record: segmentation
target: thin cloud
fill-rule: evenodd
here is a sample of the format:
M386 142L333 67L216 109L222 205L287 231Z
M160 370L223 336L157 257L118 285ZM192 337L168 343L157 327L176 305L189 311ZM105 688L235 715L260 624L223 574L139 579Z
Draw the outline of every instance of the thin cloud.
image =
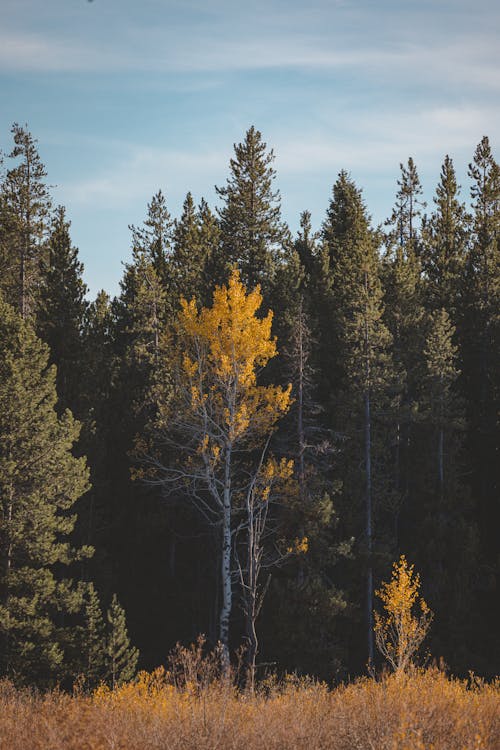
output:
M445 83L473 84L479 89L500 89L500 81L493 60L500 62L497 40L493 35L483 34L444 41L438 36L424 42L398 41L385 46L374 46L362 38L342 40L337 34L303 32L293 28L283 33L251 33L251 29L237 39L229 38L226 29L210 31L201 26L192 30L141 28L125 28L108 39L98 40L87 33L87 39L54 33L0 29L0 66L6 71L65 73L99 73L140 72L214 74L227 72L290 69L323 70L350 69L363 72L367 77L382 77L393 83L426 82L430 89Z
M210 185L215 181L228 159L227 153L222 151L194 152L140 146L131 146L123 150L118 160L104 171L89 178L61 186L61 191L68 202L73 205L99 205L103 203L113 207L150 197L160 187L167 191L172 187L178 191L179 183L188 185L205 179Z

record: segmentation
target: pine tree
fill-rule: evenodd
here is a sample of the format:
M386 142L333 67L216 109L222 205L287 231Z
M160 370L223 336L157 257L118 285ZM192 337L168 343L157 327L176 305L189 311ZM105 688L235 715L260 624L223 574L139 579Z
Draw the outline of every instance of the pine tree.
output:
M469 221L464 204L459 200L460 188L457 182L453 162L447 154L441 169L441 175L434 199L435 209L429 220L425 222L423 227L422 268L425 277L426 295L429 307L433 310L445 309L456 324L459 310L463 301L463 280L468 247Z
M132 225L129 227L132 233L132 245L134 252L138 255L144 254L152 264L156 274L164 286L167 284L168 275L168 259L171 253L171 247L173 223L166 204L166 199L160 189L152 198L147 207L147 216L142 227L138 228Z
M424 206L419 197L422 191L414 162L410 157L407 168L401 165L401 176L394 209L386 224L394 228L385 237L387 248L383 268L383 279L385 290L385 312L384 319L393 339L393 360L397 378L397 383L392 413L393 429L392 443L394 484L398 495L396 500L398 518L405 505L411 504L410 496L417 462L413 452L414 415L418 408L417 397L418 385L425 368L423 355L424 337L424 291L421 268L422 245L419 222L421 214L420 208ZM396 545L399 537L399 521L395 526Z
M69 539L76 520L72 511L76 501L88 488L88 472L84 458L75 458L70 451L79 434L79 426L68 410L58 417L56 410L55 368L48 367L49 349L36 336L31 325L24 321L9 305L0 300L0 532L1 536L0 605L0 646L1 672L18 680L45 683L63 676L70 667L65 661L65 644L71 643L71 619L82 609L82 591L64 576L65 567L92 552L89 548L74 549Z
M464 482L463 441L465 426L463 400L458 393L458 348L455 342L455 330L446 311L442 309L431 314L428 324L424 350L426 371L420 383L420 407L416 449L420 457L421 476L417 477L415 495L420 499L410 515L406 544L429 577L428 590L437 618L433 640L440 653L456 670L465 668L464 658L477 604L474 579L478 564L477 531L470 494Z
M9 218L8 274L10 278L7 288L14 294L6 300L17 307L23 318L35 313L39 281L39 265L43 255L48 223L48 215L51 203L47 185L45 181L47 173L38 153L36 140L26 128L14 123L11 130L15 146L9 155L11 159L20 160L18 165L7 171L2 187L4 212Z
M230 174L225 186L216 188L218 194L224 201L219 213L221 232L221 255L219 262L220 281L225 280L230 268L236 266L240 269L243 281L250 289L260 282L265 298L270 293L282 245L287 239L287 231L282 223L279 191L272 189L276 174L273 167L274 155L272 150L267 153L267 145L262 139L261 133L252 126L246 133L243 143L234 145L235 156L230 160Z
M114 452L115 434L112 430L119 406L114 399L117 359L114 347L114 321L110 298L104 291L100 291L93 302L88 305L84 319L82 344L83 356L82 376L79 394L83 424L79 447L87 456L91 474L91 489L78 503L78 517L75 533L80 542L95 547L95 554L89 563L81 565L81 576L83 580L95 580L99 590L106 590L110 585L111 564L110 557L113 536L112 517L112 500L116 494L111 490L115 486L114 467L115 457Z
M360 191L343 170L334 186L332 199L323 228L323 237L328 253L328 263L331 276L332 334L325 332L335 349L333 374L336 380L332 383L337 395L335 409L338 428L343 432L348 442L343 455L343 484L344 508L348 497L358 514L364 505L364 535L366 547L366 605L368 661L373 662L373 572L375 548L374 543L374 504L378 479L373 473L374 455L377 449L375 422L378 409L386 408L393 376L390 355L391 336L383 321L382 289L378 256L378 238L371 229ZM353 528L355 536L359 537L360 529L358 525ZM363 467L362 479L359 470L360 463Z
M282 666L307 674L312 673L326 677L339 666L341 653L337 624L338 615L346 609L344 594L335 583L337 559L350 551L350 544L337 540L338 517L334 508L334 497L339 489L335 480L335 459L338 446L334 445L332 432L322 426L323 411L317 399L317 372L311 362L316 341L313 335L304 293L299 292L288 334L288 340L282 352L284 378L292 383L292 404L289 412L282 422L277 442L281 453L294 458L297 489L283 504L280 520L283 538L294 540L290 549L299 549L273 579L269 603L264 615L266 619L263 646L266 657L278 659ZM303 215L305 220L307 242L308 217Z
M174 300L179 300L181 296L188 297L206 298L211 293L213 285L208 277L212 255L216 253L219 243L219 230L215 218L204 199L197 210L190 192L183 203L183 211L180 219L175 221L173 236L173 242L174 248L170 264L171 292Z
M87 589L84 613L84 623L83 650L84 662L83 666L86 685L91 689L95 688L106 675L106 663L107 653L106 630L98 594L93 584L89 583Z
M130 680L135 676L139 654L138 650L130 645L130 640L127 631L125 613L117 598L115 593L107 612L108 632L106 653L108 678L113 689Z
M423 191L415 164L411 156L406 165L400 164L401 176L397 183L399 187L396 198L396 203L390 218L386 221L386 225L394 228L388 233L388 244L396 244L403 248L407 257L411 252L418 256L420 252L420 244L419 225L422 215L421 209L427 205L420 197Z
M500 511L498 501L500 490L500 477L498 456L500 449L500 427L498 418L500 404L500 287L500 168L493 156L488 138L484 137L478 145L469 168L469 176L473 182L471 190L474 212L471 248L466 262L464 315L461 323L463 360L463 386L468 399L468 449L473 470L472 483L474 495L477 499L482 548L489 565L497 568L496 575L499 581L497 528L500 523ZM489 609L494 605L491 601L484 605Z
M40 336L49 346L51 353L51 362L57 365L57 388L60 409L69 408L80 415L80 395L83 361L82 332L87 304L85 298L87 288L82 279L83 266L78 257L78 250L72 246L69 231L71 223L66 220L65 209L59 206L53 218L51 232L48 242L48 261L42 264L41 297L37 329Z

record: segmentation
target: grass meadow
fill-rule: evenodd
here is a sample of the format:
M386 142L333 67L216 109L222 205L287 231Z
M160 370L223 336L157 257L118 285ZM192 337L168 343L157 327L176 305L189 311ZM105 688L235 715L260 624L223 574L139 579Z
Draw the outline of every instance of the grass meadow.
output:
M378 679L366 678L330 689L323 684L291 677L279 683L271 679L261 685L253 696L240 691L229 681L196 674L177 673L161 669L151 674L143 673L133 682L112 690L103 686L89 694L78 690L72 695L57 691L40 694L16 688L4 681L0 688L0 747L4 750L238 750L316 750L500 750L500 681L488 684L472 676L466 681L450 678L437 669L414 670L408 674L384 676Z

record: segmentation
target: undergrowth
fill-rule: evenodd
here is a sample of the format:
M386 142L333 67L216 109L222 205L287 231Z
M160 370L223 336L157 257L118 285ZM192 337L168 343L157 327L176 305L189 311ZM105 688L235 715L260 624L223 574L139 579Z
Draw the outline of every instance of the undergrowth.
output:
M466 681L451 678L435 668L360 680L331 689L323 683L291 676L280 682L268 678L252 696L235 687L235 681L220 673L216 657L203 658L199 647L178 649L169 669L159 669L152 673L141 673L137 679L113 691L103 686L87 695L81 687L72 695L56 691L42 694L16 689L8 682L0 683L0 747L4 750L210 750L293 750L490 750L500 750L500 680L489 684L472 676Z

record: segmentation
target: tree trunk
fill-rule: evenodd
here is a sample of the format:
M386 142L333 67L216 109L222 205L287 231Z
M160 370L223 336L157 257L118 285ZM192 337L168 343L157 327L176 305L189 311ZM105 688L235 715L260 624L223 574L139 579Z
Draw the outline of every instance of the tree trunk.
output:
M252 509L250 509L248 534L248 577L246 593L246 627L247 649L247 688L253 695L255 682L256 657L257 655L258 643L256 631L256 621L257 613L256 608L257 586L257 572L255 542L255 532Z
M220 614L219 635L219 639L222 647L223 669L227 672L229 668L229 621L231 612L232 604L231 559L231 481L230 477L231 455L231 446L228 446L226 451L223 502L222 527L222 544L221 567L222 593L222 602Z
M365 465L366 487L366 525L367 551L368 557L366 602L367 608L367 633L368 655L368 666L372 667L374 656L373 627L373 566L372 557L373 547L372 524L372 484L371 461L371 412L370 393L368 389L364 393L365 407Z

